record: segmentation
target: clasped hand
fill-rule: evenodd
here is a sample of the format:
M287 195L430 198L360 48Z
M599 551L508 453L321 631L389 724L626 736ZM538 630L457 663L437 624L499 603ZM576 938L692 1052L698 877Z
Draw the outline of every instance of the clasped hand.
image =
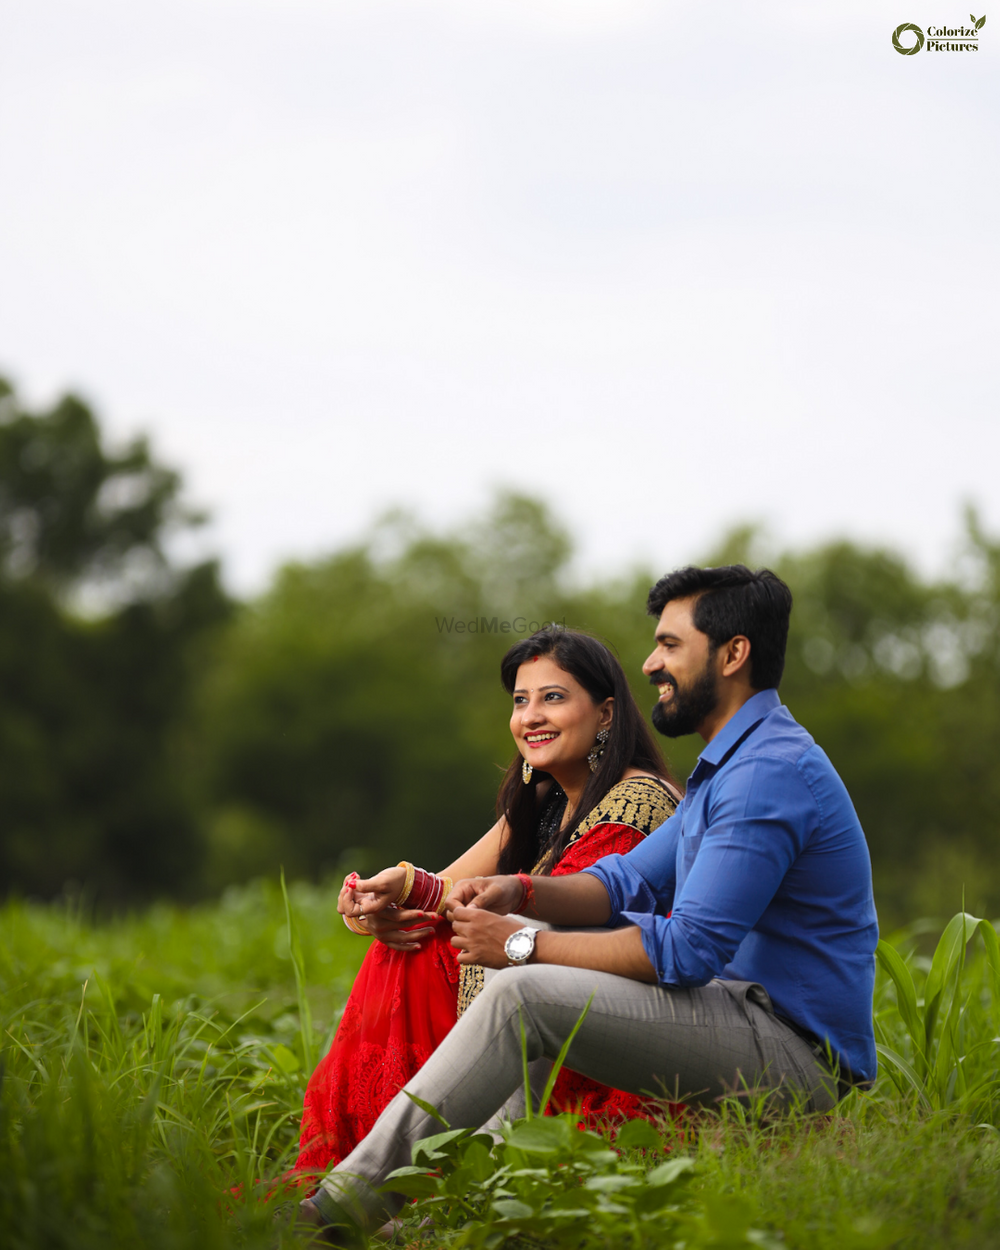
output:
M408 952L419 950L421 942L434 933L436 924L442 919L435 913L398 907L395 903L405 883L405 868L396 867L387 869L368 880L362 880L352 873L346 878L338 896L338 913L363 921L370 933L390 949Z
M510 935L523 926L508 915L523 901L523 887L518 877L494 876L474 878L459 881L445 902L445 914L452 923L454 934L450 944L458 950L458 961L462 964L476 964L491 968L504 968L509 963L503 946Z
M501 968L508 965L504 944L509 936L523 926L507 917L521 903L524 888L517 877L494 876L471 878L459 881L445 901L444 916L453 926L452 946L457 949L459 963ZM370 879L363 880L352 874L347 877L338 897L338 912L363 921L371 934L391 949L407 952L418 951L423 940L432 935L442 916L424 911L399 907L395 903L405 882L405 869L397 867L387 869Z

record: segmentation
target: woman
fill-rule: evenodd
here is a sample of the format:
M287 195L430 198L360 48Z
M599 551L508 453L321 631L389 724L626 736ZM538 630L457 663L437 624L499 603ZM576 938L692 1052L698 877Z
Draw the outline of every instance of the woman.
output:
M545 629L513 645L501 661L501 679L514 702L510 726L518 750L501 784L497 805L499 820L484 837L436 877L405 862L365 882L349 875L337 904L349 928L379 938L365 957L330 1051L314 1072L307 1090L296 1170L324 1171L342 1160L369 1131L388 1102L429 1057L482 986L483 969L459 966L449 925L439 916L453 881L466 877L523 872L558 875L576 872L608 854L627 852L671 814L679 798L651 733L633 699L620 664L602 643L582 633ZM640 1113L644 1101L563 1070L554 1090L554 1107L577 1110L588 1123Z

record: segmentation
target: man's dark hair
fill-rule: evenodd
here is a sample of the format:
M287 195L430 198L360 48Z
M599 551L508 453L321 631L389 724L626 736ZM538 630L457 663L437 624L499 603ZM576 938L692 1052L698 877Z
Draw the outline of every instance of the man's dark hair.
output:
M707 635L714 650L737 635L745 635L750 642L750 681L753 688L759 690L778 686L782 677L792 601L791 589L769 569L752 570L741 564L711 568L685 567L664 576L651 588L646 609L651 616L659 616L669 601L698 596L691 615L695 628Z

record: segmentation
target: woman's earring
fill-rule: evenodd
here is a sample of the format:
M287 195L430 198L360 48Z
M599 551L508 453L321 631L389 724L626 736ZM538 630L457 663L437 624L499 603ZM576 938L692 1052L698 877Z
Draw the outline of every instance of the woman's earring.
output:
M604 746L609 737L609 732L606 728L598 731L595 744L587 756L587 760L589 768L592 773L596 771L603 753Z
M529 784L533 773L533 767L525 758L522 763L522 767L521 771L523 781L525 785Z

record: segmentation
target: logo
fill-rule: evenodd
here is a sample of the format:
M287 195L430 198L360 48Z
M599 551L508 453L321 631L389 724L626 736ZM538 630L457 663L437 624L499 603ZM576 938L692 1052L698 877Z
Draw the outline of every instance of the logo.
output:
M903 55L913 55L919 52L924 46L925 38L921 29L912 23L904 23L897 27L892 34L892 44L896 51ZM900 36L910 31L916 35L916 42L911 46L906 46L900 42Z
M963 51L979 52L979 32L986 21L986 15L978 18L970 14L971 27L929 26L926 33L914 23L903 23L892 32L892 46L900 55L913 56L926 47L927 51Z

